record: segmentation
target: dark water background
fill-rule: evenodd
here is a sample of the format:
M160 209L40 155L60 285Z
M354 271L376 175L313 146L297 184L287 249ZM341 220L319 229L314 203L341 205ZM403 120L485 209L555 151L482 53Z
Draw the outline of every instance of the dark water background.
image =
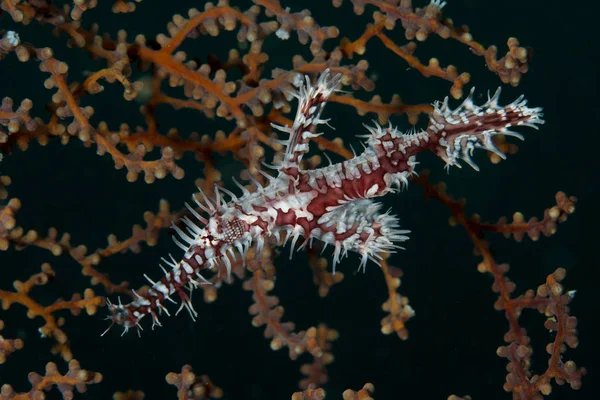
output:
M434 180L443 179L454 196L468 198L467 212L477 212L488 222L520 210L526 217L541 216L544 209L553 205L554 194L560 190L579 198L578 210L552 237L520 243L490 235L496 261L512 265L510 275L519 293L538 286L557 266L567 269L566 289L578 289L571 313L579 318L580 347L565 356L589 369L580 392L555 386L552 399L597 399L597 332L599 309L597 282L598 198L598 128L597 27L591 2L527 1L451 0L443 12L458 24L468 24L474 37L484 45L496 44L504 55L506 40L512 35L535 50L531 68L518 88L504 87L502 104L524 92L532 105L544 107L546 123L539 131L527 130L518 153L499 165L492 165L479 153L480 173L464 168L445 175L442 162L433 156L422 156L420 167L432 170ZM341 265L346 278L324 299L318 298L305 253L298 253L292 262L287 261L287 248L276 261L278 272L275 292L287 310L283 319L295 321L299 330L324 322L341 333L333 348L336 360L329 368L328 399L340 398L343 390L374 382L376 399L446 399L449 394L470 395L475 399L510 399L503 389L506 360L495 356L508 325L501 312L494 311L490 277L476 272L478 261L464 230L447 226L448 210L436 202L422 200L422 190L414 185L406 192L384 199L412 233L405 250L389 260L405 272L400 292L409 297L417 316L408 323L410 338L406 341L380 334L381 305L387 298L381 272L371 265L366 274L355 274L358 257L352 256ZM287 399L297 388L300 364L311 361L309 356L292 362L285 351L272 352L261 328L253 328L248 310L252 297L238 283L220 289L217 303L206 305L196 296L195 307L202 317L195 323L186 315L164 319L164 327L151 332L148 325L141 340L134 332L121 338L116 330L104 337L99 336L107 325L101 315L73 317L64 313L74 356L87 369L103 373L104 381L77 398L108 399L114 391L144 390L147 399L176 399L175 388L166 384L163 376L187 363L224 389L226 399ZM72 235L72 244L85 244L91 250L105 246L108 233L125 239L146 210L157 211L159 199L165 198L178 210L195 189L193 181L203 173L189 154L181 162L187 176L179 182L171 177L151 185L127 182L108 156L99 156L76 140L64 147L55 140L44 148L33 142L27 152L16 151L0 165L0 174L11 175L10 197L20 198L24 206L16 217L20 226L45 233L50 226ZM378 76L376 92L386 102L397 92L408 103L432 102L447 95L450 85L444 80L423 77L373 38L363 58L369 60L371 74ZM34 248L21 253L11 249L0 254L0 289L11 289L14 279L24 280L49 261L59 278L32 293L44 305L91 286L79 273L79 267L68 255L57 258ZM66 364L48 351L54 342L38 338L39 320L28 320L21 306L0 311L5 324L4 337L23 337L26 346L0 366L0 384L10 383L19 391L30 390L26 378L29 371L43 372L46 363L53 360L64 373ZM174 13L186 14L190 7L203 8L200 1L156 2L145 0L132 15L112 15L106 3L84 15L84 26L97 21L101 32L115 33L124 27L132 38L141 32L149 37L161 33ZM143 246L142 253L112 256L98 267L115 281L128 280L134 288L144 284L143 273L159 278L158 258L170 252L180 254L165 230L157 247ZM434 37L416 51L422 62L433 56L470 74L480 96L500 85L499 78L487 70L483 58L472 55L464 45ZM0 96L34 99L33 115L44 116L43 106L50 96L36 62L21 64L12 55L0 63ZM54 48L56 56L70 64L69 80L81 81L81 71L103 68L103 61L91 61L85 52L66 48L65 37L52 38L50 26L17 26L4 14L0 28L18 30L23 41ZM293 12L309 7L319 24L339 26L341 35L356 39L371 20L372 6L361 17L353 14L350 2L336 10L328 1L287 1ZM123 102L121 86L107 84L104 94L87 98L96 109L93 123L105 119L113 130L121 123L143 124L135 102ZM193 131L211 134L217 129L229 130L234 126L224 120L209 121L194 111L174 111L164 106L158 113L161 133L176 126L184 136ZM521 319L534 341L533 371L542 372L548 363L544 348L553 337L543 329L543 316L529 311ZM352 109L333 105L325 111L337 130L325 133L352 139L373 116L359 117ZM269 67L291 68L291 56L299 53L310 59L307 46L300 46L294 33L287 43L271 37L263 49L270 54ZM184 43L188 54L205 58L210 52L225 57L227 50L238 45L233 32L215 38L205 37ZM238 174L240 164L225 158L216 161L224 176ZM390 36L400 44L406 42L399 27ZM406 117L395 117L392 123L408 128ZM372 94L361 92L355 96L368 100Z

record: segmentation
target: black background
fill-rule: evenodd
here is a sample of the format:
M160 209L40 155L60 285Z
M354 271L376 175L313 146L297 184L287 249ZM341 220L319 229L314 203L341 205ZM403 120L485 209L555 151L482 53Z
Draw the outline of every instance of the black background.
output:
M579 198L577 211L553 237L519 243L490 235L496 260L511 264L510 278L517 284L517 293L536 287L558 266L567 269L566 289L578 289L571 313L579 318L580 347L564 356L589 369L580 392L554 386L553 398L596 398L598 299L596 278L598 227L597 135L598 131L596 27L591 2L527 1L451 0L443 12L458 24L468 24L475 39L485 45L496 44L504 55L508 37L514 36L535 50L531 67L518 88L504 86L501 104L525 93L531 105L544 107L546 123L539 131L523 130L527 140L519 145L519 152L498 165L491 165L482 152L476 156L482 172L454 169L446 176L442 162L431 155L420 157L420 168L432 169L433 179L446 181L451 195L468 198L467 209L492 222L516 211L538 217L554 203L553 195L560 190ZM412 231L406 250L391 257L390 263L405 271L400 293L409 297L417 316L408 323L410 338L406 341L380 334L381 305L387 298L381 272L371 264L366 273L355 274L359 259L354 255L341 264L346 278L324 299L318 298L305 253L297 253L292 262L287 261L287 248L275 262L278 271L275 292L286 309L284 320L294 321L301 330L324 321L341 335L332 347L336 360L329 368L328 398L340 398L343 390L374 382L376 399L444 399L451 394L470 395L475 399L510 398L503 390L506 360L495 356L508 325L501 312L494 311L490 277L477 272L471 244L463 230L447 226L448 210L434 201L423 201L421 189L414 185L407 191L383 200L400 216L403 227ZM151 332L148 325L141 339L133 332L121 338L118 329L100 337L107 324L102 315L73 317L64 312L74 355L86 369L103 373L104 381L78 398L109 398L115 391L144 390L147 399L176 398L175 388L166 383L163 376L190 363L198 374L208 374L229 399L287 399L298 387L300 365L311 358L290 361L286 350L272 352L261 328L252 328L247 310L252 300L239 282L220 289L218 302L206 305L196 296L195 307L202 317L195 323L185 314L163 320L164 327ZM8 197L18 197L24 205L17 216L18 225L45 233L50 226L71 234L73 244L85 244L91 250L106 246L107 234L127 238L146 210L157 211L159 199L166 199L178 210L194 191L194 180L202 175L201 166L188 154L180 163L187 175L180 182L170 177L152 184L126 182L124 170L117 171L110 156L98 156L75 139L67 147L54 140L44 148L33 142L27 152L15 151L0 164L0 172L13 178ZM397 92L408 104L441 100L451 87L447 81L423 77L374 39L370 40L364 57L379 80L374 93L356 92L356 98L369 99L376 92L387 102ZM47 305L59 296L66 298L91 286L79 273L79 265L67 256L55 257L39 249L12 250L0 253L0 288L10 290L15 279L23 280L38 271L41 263L50 261L59 278L32 293L39 302ZM39 338L40 320L27 320L23 306L0 311L5 324L4 337L23 337L26 346L0 365L0 384L11 383L17 391L28 391L27 373L42 372L47 361L55 361L63 373L67 364L49 352L53 341ZM145 0L132 15L112 15L106 3L84 14L84 27L94 22L114 37L118 29L126 29L132 39L139 32L151 37L163 31L174 13L186 14L190 7L202 8L202 1L157 2ZM42 86L47 77L33 60L21 65L12 54L0 63L0 96L11 96L17 104L26 96L34 101L33 115L47 118L43 107L52 94ZM472 74L478 101L501 84L497 76L487 70L484 60L456 42L432 37L416 51L422 62L433 56ZM158 258L179 251L164 230L158 246L106 259L98 268L114 281L129 280L133 288L144 284L143 273L159 277ZM81 81L83 71L103 68L103 61L92 61L84 51L65 47L66 37L53 38L51 26L16 26L7 14L0 19L2 29L17 29L23 41L54 48L56 56L70 65L69 80ZM325 1L286 2L293 12L309 7L318 24L339 26L342 35L357 39L375 8L369 6L363 16L355 16L349 1L338 10ZM144 123L137 110L139 103L122 101L122 87L107 84L104 93L85 99L97 110L91 122L107 121L112 130L124 121L132 126ZM184 137L193 131L209 134L233 128L233 123L218 119L211 122L197 112L160 107L158 113L161 133L176 126ZM360 117L349 107L331 105L324 112L336 129L325 134L358 143L354 137L373 116ZM553 337L543 329L543 316L527 311L521 320L533 338L533 371L544 372L548 358L543 348ZM270 57L268 67L292 68L291 59L295 53L310 59L308 48L299 44L295 32L287 43L271 37L263 47ZM184 42L189 55L205 58L210 52L224 58L228 49L238 45L233 32ZM226 179L239 173L241 164L226 157L216 162ZM389 35L401 45L406 41L399 26ZM406 117L394 117L392 123L408 129ZM326 45L335 46L338 37Z

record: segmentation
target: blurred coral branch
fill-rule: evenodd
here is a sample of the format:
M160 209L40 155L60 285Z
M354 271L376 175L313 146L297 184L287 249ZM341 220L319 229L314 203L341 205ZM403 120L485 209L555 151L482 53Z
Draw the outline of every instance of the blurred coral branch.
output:
M165 199L161 201L157 212L142 215L146 226L135 225L127 238L109 234L107 246L90 252L85 245L73 245L69 233L59 234L56 228L26 229L19 225L22 213L29 217L37 212L10 194L9 187L18 171L5 166L13 153L27 151L33 140L44 146L58 141L74 153L95 145L97 154L119 169L126 167L126 181L135 182L142 173L147 184L170 177L184 179L185 155L193 155L197 186L212 196L214 184L229 178L215 160L224 158L240 167L243 180L264 183L265 161L281 161L282 135L270 124L291 125L292 95L304 75L317 75L328 69L342 75L342 84L355 92L330 96L340 110L374 117L382 124L403 115L411 126L433 111L432 104L407 104L395 93L387 103L381 97L381 87L363 54L379 40L390 62L400 58L398 70L407 65L424 77L439 78L453 99L461 99L472 75L434 57L423 63L417 55L418 44L432 38L451 39L485 61L487 68L503 82L517 87L529 67L532 52L512 37L507 40L508 51L498 59L498 48L477 43L467 26L456 27L443 13L444 1L420 1L421 9L410 0L350 0L356 15L372 9L372 23L344 32L337 26L320 26L310 10L294 11L278 0L257 0L244 12L232 0L204 3L204 10L190 9L186 16L175 14L164 32L152 37L141 34L131 37L122 29L115 37L102 33L98 25L83 22L100 1L75 0L60 7L47 0L0 0L0 15L16 28L0 31L0 63L11 61L38 65L40 76L26 78L52 91L44 110L20 90L18 100L5 96L0 107L0 160L4 175L0 177L0 211L0 251L40 249L45 256L67 256L80 267L79 272L106 294L116 293L134 299L129 283L109 276L102 262L127 252L137 254L159 242L159 235L190 212L183 207L173 212ZM533 240L550 235L575 211L576 199L558 191L555 204L538 219L515 213L510 224L504 216L496 223L481 223L478 216L466 217L463 202L448 195L444 184L431 185L427 171L411 181L423 187L426 197L438 200L453 213L449 223L462 226L482 260L477 269L493 277L492 291L498 294L494 309L503 311L510 327L496 355L508 360L505 390L520 399L536 399L551 392L552 381L579 389L585 370L561 358L566 349L577 347L576 318L568 313L575 291L562 288L566 270L559 268L536 289L514 297L515 284L507 277L508 265L497 263L483 234L499 232L520 242L527 235ZM45 261L42 266L20 265L20 280L0 282L0 297L4 311L15 305L31 319L41 317L40 335L53 339L52 351L68 363L69 371L62 376L53 362L47 363L45 376L30 373L31 391L18 394L3 378L0 399L38 399L55 386L66 400L103 379L100 373L83 370L74 358L74 342L90 340L66 333L62 326L79 324L81 311L93 316L106 299L75 282L76 272L56 271ZM277 248L265 246L260 262L251 248L246 259L232 262L232 273L252 295L251 316L254 327L263 326L272 351L286 347L291 360L302 356L300 390L291 397L296 400L323 399L336 350L332 343L345 334L319 321L300 331L293 322L282 322L284 309L274 291L281 262ZM381 270L386 289L380 332L409 338L407 322L416 315L407 298L399 293L403 271L391 265L399 259L385 257ZM555 335L547 346L548 364L544 372L532 373L530 339L520 320L524 309L534 309L545 316L544 328ZM177 399L220 399L224 393L206 376L197 377L188 364L178 373L168 373L166 382L177 387ZM329 261L320 257L318 244L306 251L318 295L327 297L346 276L328 272ZM111 109L115 115L96 115L99 103L118 104L114 98L97 100L106 87L117 85L125 102L139 101L142 127L129 114ZM323 136L312 139L322 152L352 159L351 138L342 134L335 138ZM223 35L234 31L238 45L218 43L229 51L226 59L206 54L195 39ZM21 29L45 30L47 26L67 45L59 50L42 46L19 34ZM0 335L0 364L11 362L34 337L6 339ZM194 113L194 126L181 133L158 112L158 108ZM214 302L223 283L231 284L223 267L202 289L205 302ZM278 47L282 40L291 40L294 33L302 47L284 64L272 65L284 46ZM50 303L40 294L59 282L74 293L69 301L56 298ZM112 13L135 13L151 2L113 0ZM60 58L70 53L91 55L97 68L91 71ZM343 399L372 399L374 385L368 382L359 391L345 390ZM497 149L512 155L518 148L501 136L493 139ZM144 392L115 392L115 398L142 399ZM0 327L15 332L23 328L6 316ZM309 169L320 166L321 155L304 159L303 166ZM191 131L199 126L210 131L207 135ZM41 353L30 365L33 370L42 359ZM343 0L333 0L334 7L346 7ZM143 296L149 289L146 285L135 292ZM490 160L496 164L501 158L490 152ZM137 275L124 268L124 275L132 279ZM248 183L244 188L253 191L257 186ZM181 333L172 332L169 344ZM91 239L77 236L78 244ZM399 84L383 82L395 90ZM377 93L365 101L366 92ZM122 217L114 211L115 224ZM59 316L67 309L73 316ZM212 129L216 120L223 127ZM10 264L2 259L0 269ZM407 41L396 39L401 32Z

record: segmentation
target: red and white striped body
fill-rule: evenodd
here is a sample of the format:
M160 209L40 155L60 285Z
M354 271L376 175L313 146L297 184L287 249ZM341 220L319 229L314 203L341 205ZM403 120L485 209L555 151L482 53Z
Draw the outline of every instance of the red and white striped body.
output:
M289 135L283 160L277 168L278 176L267 176L270 182L263 187L257 184L257 190L251 193L239 184L244 194L239 198L226 189L215 188L216 199L210 200L202 194L204 201L197 201L198 210L188 206L196 221L184 217L187 232L174 226L180 237L176 242L185 252L181 261L164 261L170 268L158 282L149 281L153 284L144 297L139 295L129 304L110 304L111 320L125 328L139 327L139 320L151 314L154 324L159 324L156 311L160 309L168 313L163 302L176 292L182 301L180 310L185 306L192 316L196 316L184 288L192 288L205 281L202 272L224 265L231 272L231 261L239 257L245 258L249 248L254 245L259 256L267 240L291 242L292 253L301 240L300 248L316 239L334 247L333 269L350 250L361 255L360 267L365 268L369 259L376 263L383 253L400 248L396 243L407 240L407 230L400 230L397 217L381 210L381 205L372 200L407 185L417 163L415 158L424 150L434 151L448 166L458 165L460 159L477 169L470 156L474 148L483 148L503 156L494 146L491 138L498 134L523 137L507 128L522 125L533 127L542 123L540 108L528 108L521 98L506 106L497 106L500 90L482 106L473 105L472 94L456 109L452 111L445 102L435 104L427 129L410 134L402 133L391 126L384 128L378 125L368 129L367 140L362 153L349 160L313 170L302 170L299 163L308 150L310 139L321 134L316 132L316 126L327 123L319 117L327 100L338 88L342 76L331 74L327 69L313 86L308 78L297 94L299 104L293 127L276 127ZM223 194L228 194L230 198L227 202Z

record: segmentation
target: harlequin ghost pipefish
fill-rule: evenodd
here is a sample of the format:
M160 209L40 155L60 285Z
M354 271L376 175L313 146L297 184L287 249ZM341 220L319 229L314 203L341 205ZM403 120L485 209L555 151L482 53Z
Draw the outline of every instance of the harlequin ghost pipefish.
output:
M187 205L193 219L184 216L185 231L173 224L179 238L173 239L185 252L181 260L165 260L164 276L156 282L147 277L152 286L143 295L135 293L135 299L128 304L108 303L111 323L123 326L125 332L134 327L141 329L140 320L150 314L154 325L160 325L157 313L169 313L164 304L175 292L182 302L179 311L186 307L193 319L198 315L184 289L192 290L199 285L208 282L202 274L207 270L218 270L223 266L231 274L232 262L239 257L245 262L249 248L254 245L256 255L260 256L267 241L279 243L291 240L291 253L301 237L300 249L316 239L333 246L333 269L350 250L360 255L359 269L365 269L369 259L378 265L383 253L401 249L397 243L407 240L409 231L400 229L397 217L381 210L381 205L372 200L407 186L417 164L416 156L423 151L432 151L444 161L447 167L458 166L461 160L477 170L477 166L471 158L474 149L481 148L505 157L491 139L498 134L513 136L522 140L524 136L508 128L522 126L535 127L543 122L541 108L529 108L522 96L504 107L498 104L500 88L480 107L473 103L474 89L459 107L450 109L447 96L443 102L435 102L426 130L403 133L391 125L384 127L377 124L367 128L363 152L346 161L315 169L302 169L300 162L309 149L310 140L323 134L315 130L330 120L320 118L326 102L340 88L341 76L326 69L313 85L308 75L295 96L299 104L292 126L272 126L289 137L283 142L285 149L282 161L275 166L276 176L264 173L269 182L264 187L255 181L256 191L251 192L235 181L243 192L240 198L225 188L214 187L215 198L210 199L201 191L201 202L194 196L198 209Z

